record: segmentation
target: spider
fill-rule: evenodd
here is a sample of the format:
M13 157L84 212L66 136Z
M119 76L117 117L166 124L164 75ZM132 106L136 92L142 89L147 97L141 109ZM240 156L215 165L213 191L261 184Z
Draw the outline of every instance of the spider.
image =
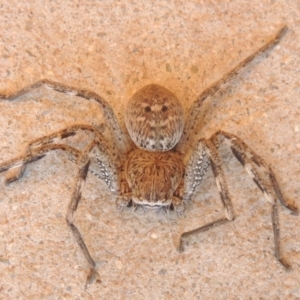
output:
M202 92L191 107L188 120L184 127L183 107L175 95L165 88L156 84L150 84L137 91L129 101L125 113L125 122L130 138L122 132L113 110L107 102L97 94L86 90L82 90L45 79L12 94L0 95L1 99L12 100L42 86L61 92L97 102L102 109L105 118L114 137L113 141L106 139L97 127L86 125L74 125L62 130L37 139L29 143L23 154L0 164L0 172L6 172L5 182L9 183L18 179L23 175L27 164L40 159L53 150L61 150L67 153L70 159L76 163L78 167L76 182L66 214L66 221L89 264L90 270L87 279L87 284L91 283L97 275L97 265L90 253L79 230L74 223L74 214L78 206L88 171L104 181L110 190L118 195L116 205L121 210L128 206L163 209L168 210L172 207L179 216L184 212L186 202L194 197L196 188L202 180L208 168L212 168L216 183L225 212L224 217L188 232L181 233L178 249L181 253L184 249L184 242L192 235L233 220L235 216L227 186L218 149L223 141L227 143L234 155L247 171L272 207L272 221L276 258L286 270L291 267L281 255L279 237L278 206L279 202L294 214L298 213L297 208L285 202L273 172L269 166L237 136L223 131L218 131L208 139L202 138L196 142L190 155L181 154L182 146L188 144L204 100L215 93L247 64L260 54L277 44L286 30L284 25L267 43L237 65L229 72ZM68 137L74 135L79 131L91 132L94 139L81 151L60 141Z

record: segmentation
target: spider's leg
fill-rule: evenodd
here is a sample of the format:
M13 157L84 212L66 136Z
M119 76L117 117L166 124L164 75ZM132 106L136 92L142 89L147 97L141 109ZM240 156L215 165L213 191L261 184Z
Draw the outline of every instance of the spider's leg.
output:
M180 193L178 196L183 198L184 201L190 200L193 196L195 192L196 187L200 184L204 177L206 173L210 163L209 157L207 156L204 143L200 141L196 145L193 149L191 155L188 159L188 161L186 165L186 169L183 181L183 191L177 191ZM182 189L182 185L180 188Z
M272 205L272 223L274 235L275 252L275 256L280 263L287 269L291 268L282 257L281 252L279 238L280 233L279 231L278 204L278 200L285 207L290 210L293 214L297 214L298 212L297 208L287 203L284 199L274 174L270 167L269 168L260 156L259 156L253 151L237 136L219 130L217 133L213 135L211 139L214 144L218 147L223 140L230 146L232 152L241 164L243 165L247 172L265 196L266 200Z
M24 162L25 163L19 166L8 170L5 174L5 184L8 184L21 178L23 175L25 171L26 167L26 163Z
M200 94L192 105L189 111L189 117L185 126L182 137L179 144L177 145L177 149L180 149L185 146L186 143L189 139L192 133L197 121L199 118L198 116L202 107L202 104L204 100L213 95L226 83L239 73L245 66L259 55L270 48L278 43L285 32L287 28L283 25L276 34L276 35L271 38L261 47L245 59L239 63L231 70L221 78L212 84L208 87Z
M209 223L205 225L190 231L182 233L178 249L181 253L184 249L184 241L190 236L197 233L205 231L211 228L216 226L221 225L234 219L234 213L232 204L225 179L225 176L222 168L222 164L217 150L211 141L202 139L198 143L197 148L196 146L195 152L200 154L199 155L201 161L205 155L209 157L210 163L212 168L216 183L225 212L225 217ZM201 149L200 153L198 153L199 149Z
M91 173L105 181L111 191L117 192L119 187L119 181L117 169L118 157L120 153L109 144L104 137L96 127L87 125L83 125L74 125L67 128L59 131L37 139L29 143L25 152L23 156L29 155L37 149L46 145L51 145L51 144L60 142L63 139L76 134L77 131L81 130L90 132L94 134L94 139L98 141L99 145L98 148L95 148L95 151L100 150L100 153L97 152L97 161L90 166ZM23 161L20 165L15 167L11 169L6 172L6 177L5 182L9 183L20 178L23 174L26 168L27 161ZM68 158L74 162L76 162L76 158L72 156ZM95 158L90 158L94 162Z
M90 253L87 247L79 230L74 223L74 214L77 209L79 202L81 198L82 191L85 183L89 167L90 161L89 157L94 147L99 146L98 141L93 141L82 153L77 159L76 162L79 169L76 179L76 182L68 208L66 217L67 223L71 230L77 242L88 262L90 266L90 271L87 280L86 286L91 283L97 275L97 265Z
M80 97L88 100L92 100L97 102L102 110L104 116L107 121L110 125L110 129L112 129L114 135L116 136L119 148L125 152L130 148L130 142L124 134L121 129L118 121L109 103L104 100L101 96L93 92L83 89L73 87L53 81L47 79L43 79L18 91L14 93L8 94L0 94L0 99L7 100L13 100L19 97L29 93L34 90L40 87L44 86L50 89L67 94Z
M43 145L39 147L31 149L30 153L15 158L7 161L0 164L0 173L16 167L32 162L45 156L49 152L55 150L63 150L76 161L79 169L79 171L77 175L75 188L73 192L71 200L69 204L66 218L68 226L70 227L75 238L78 244L82 250L90 266L90 272L87 280L87 284L92 282L95 277L97 273L96 268L97 267L95 262L91 256L85 244L81 234L77 227L73 224L73 216L78 206L81 196L81 194L86 178L90 161L89 157L91 154L94 148L102 149L99 140L95 140L82 152L70 146L63 144L49 144Z
M50 145L45 145L41 147L34 149L29 153L15 157L15 158L8 160L2 163L0 163L0 173L3 172L8 171L14 168L17 168L21 166L35 161L45 156L48 152L56 150L61 150L67 152L70 157L73 157L73 159L77 159L80 155L80 151L70 146L62 144L48 144Z
M282 205L295 214L298 214L298 209L292 205L288 204L285 200L280 189L274 174L271 168L267 166L263 159L258 155L246 144L237 136L223 131L217 131L211 138L212 141L217 148L224 140L230 147L232 152L241 164L243 165L247 172L257 185L264 194L268 202L272 204L278 199Z
M33 141L28 144L25 151L24 152L24 156L31 153L31 149L39 147L47 144L59 142L62 139L67 137L68 136L73 135L73 133L68 134L70 135L64 134L63 130L58 132L54 133L43 137L44 138L39 138ZM5 183L8 184L16 180L20 179L23 175L26 169L26 164L27 164L24 160L24 163L17 167L8 170L5 175Z

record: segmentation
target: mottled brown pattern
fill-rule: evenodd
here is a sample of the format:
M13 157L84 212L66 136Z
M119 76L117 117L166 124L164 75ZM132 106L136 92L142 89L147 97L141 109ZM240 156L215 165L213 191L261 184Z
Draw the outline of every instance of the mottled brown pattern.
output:
M224 209L225 216L181 235L179 248L182 252L184 245L184 240L191 235L234 220L234 213L218 149L222 142L226 141L234 154L263 193L268 202L272 204L272 220L275 248L275 257L288 270L289 264L282 258L279 240L278 202L294 213L298 213L296 207L290 205L285 202L273 172L256 153L251 150L243 141L236 136L219 130L209 139L200 139L187 155L181 146L192 147L187 142L199 116L202 102L209 96L214 94L220 87L240 71L244 66L258 55L278 42L284 31L285 25L264 45L244 60L240 62L229 72L218 81L202 92L191 108L188 121L183 132L184 125L182 105L175 95L167 89L155 84L148 85L136 92L129 101L125 114L125 119L128 131L136 147L133 148L129 136L123 133L112 108L102 97L95 93L44 79L13 94L0 94L3 99L12 100L42 86L61 92L96 102L102 110L104 116L114 134L112 141L106 139L97 128L87 125L75 125L30 142L22 155L0 164L0 172L6 172L6 184L21 177L26 169L26 165L44 156L50 151L61 150L68 154L71 161L75 162L78 168L78 172L66 217L67 223L90 266L88 284L97 276L97 265L88 250L79 229L75 226L73 216L79 203L88 171L104 181L110 190L119 195L116 201L117 208L122 209L129 205L169 209L172 205L179 216L184 210L184 203L195 196L195 190L202 180L209 166L212 167L216 183ZM77 131L89 132L93 137L91 142L81 151L65 144L68 138L77 133Z
M170 91L163 87L155 84L151 84L144 87L136 92L131 98L126 108L125 119L127 128L132 139L137 146L142 149L152 151L166 151L172 149L178 142L182 134L184 124L183 113L183 109L181 104L177 97Z
M148 152L138 149L130 153L125 170L127 180L132 192L132 201L137 204L141 205L158 206L167 206L171 205L173 195L180 183L183 175L184 168L181 156L179 153L171 151L165 152Z

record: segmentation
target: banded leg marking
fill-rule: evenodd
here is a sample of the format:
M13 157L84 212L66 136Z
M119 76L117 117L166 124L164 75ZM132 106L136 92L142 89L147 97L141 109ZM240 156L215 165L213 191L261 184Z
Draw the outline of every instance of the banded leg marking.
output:
M205 225L190 231L182 233L180 239L179 245L178 249L180 253L184 251L184 241L190 236L197 233L205 231L216 226L221 225L230 221L234 220L234 213L232 204L228 190L225 178L224 172L223 172L221 160L217 151L212 142L208 140L202 139L197 143L202 145L206 155L210 158L210 164L212 168L216 183L224 208L225 213L225 217L209 223Z
M80 151L70 146L62 144L48 144L50 145L45 145L32 150L31 153L25 154L9 160L0 164L0 173L15 168L17 168L24 165L28 163L30 163L42 158L43 157L49 152L55 150L61 150L67 152L72 158L77 159L80 155Z
M14 93L8 94L0 94L0 99L7 100L14 100L17 98L29 93L34 90L43 86L50 89L63 93L82 98L89 100L92 100L97 102L102 110L103 114L105 118L111 126L113 136L116 136L117 138L119 148L124 152L128 151L130 146L130 142L124 134L121 129L118 121L111 107L108 102L104 100L101 96L93 92L84 89L80 89L46 79L43 79L18 91Z
M263 159L252 150L237 136L221 131L219 131L211 137L212 142L218 147L224 140L229 145L233 154L244 167L249 175L264 195L266 199L272 206L272 224L274 237L275 255L276 258L285 269L291 269L289 265L282 257L280 245L280 231L279 227L278 204L279 202L294 214L298 214L298 209L294 206L287 203L284 199L274 174L271 168L267 166Z
M199 114L201 110L204 100L213 95L226 83L231 80L234 76L238 75L241 70L249 63L262 53L268 50L277 44L280 40L287 30L287 26L282 26L277 32L274 36L269 39L269 41L249 56L239 63L231 70L221 78L212 84L203 91L197 98L191 107L188 115L189 117L185 126L180 142L176 147L180 150L186 145L189 138L192 133L195 126L199 118Z
M74 125L67 128L59 131L37 139L29 143L25 152L24 157L34 152L36 148L40 148L44 146L59 142L63 139L76 134L79 130L92 132L94 135L94 140L98 141L97 154L96 153L97 160L96 164L100 164L100 168L96 168L95 163L90 169L93 174L103 180L104 180L110 190L117 193L119 189L118 167L117 163L120 159L117 159L119 153L117 153L116 149L113 149L104 137L97 128L92 126L78 124L80 125ZM23 174L26 168L27 161L23 161L20 165L13 168L14 169L7 170L5 182L10 183L20 178ZM76 158L69 157L69 160L75 162Z
M92 283L98 274L97 271L97 265L90 253L78 228L74 223L74 214L77 210L78 206L86 180L87 175L90 163L90 159L89 156L93 148L97 146L97 142L93 141L82 153L78 158L76 162L79 168L77 176L75 181L75 185L70 202L68 206L66 218L67 223L72 232L75 239L82 251L89 264L90 269L85 287L87 287L87 285Z

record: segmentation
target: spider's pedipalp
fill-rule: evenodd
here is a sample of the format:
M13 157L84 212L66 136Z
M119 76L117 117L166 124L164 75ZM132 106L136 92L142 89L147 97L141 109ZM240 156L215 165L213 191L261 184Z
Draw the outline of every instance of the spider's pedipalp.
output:
M123 194L116 199L116 207L121 211L126 207L130 206L132 201L132 193L125 193Z
M182 134L184 123L183 112L183 108L179 100L175 95L165 88L155 84L151 84L146 86L139 90L132 96L127 105L125 116L126 125L129 133L134 143L141 149L152 151L166 151L172 149L178 142Z

